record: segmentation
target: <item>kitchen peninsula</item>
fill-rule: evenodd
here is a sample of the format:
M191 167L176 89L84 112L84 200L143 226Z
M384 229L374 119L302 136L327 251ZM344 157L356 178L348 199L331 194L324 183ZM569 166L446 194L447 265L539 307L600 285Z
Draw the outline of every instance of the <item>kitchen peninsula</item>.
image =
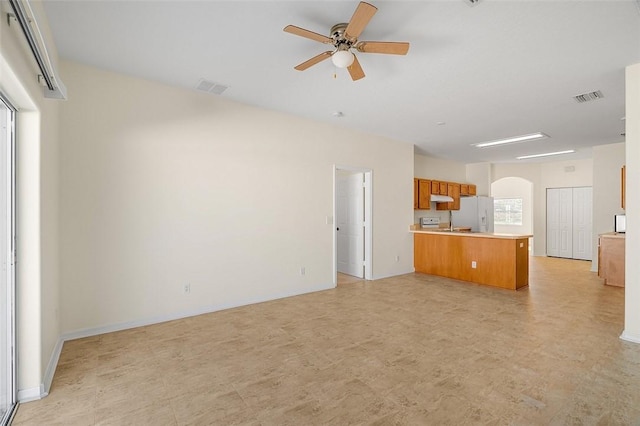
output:
M525 235L490 233L474 233L424 229L416 224L409 229L414 235L414 266L416 272L446 277L491 286L515 290L528 285L528 239L532 235Z

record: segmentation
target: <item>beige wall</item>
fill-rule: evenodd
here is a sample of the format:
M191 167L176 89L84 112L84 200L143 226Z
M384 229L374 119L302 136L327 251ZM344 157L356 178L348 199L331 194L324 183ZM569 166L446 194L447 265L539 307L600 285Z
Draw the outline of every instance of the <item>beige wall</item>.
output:
M626 68L626 141L625 145L626 167L626 208L627 222L625 262L625 328L622 336L624 339L640 343L640 284L640 264L638 260L640 256L640 151L640 63Z
M166 86L71 63L62 64L69 97L61 111L61 226L62 326L65 333L76 335L239 305L333 287L333 225L326 222L333 214L333 165L369 168L373 175L373 273L374 279L413 271L412 237L407 228L412 220L413 146L245 105L218 97ZM191 294L183 294L184 284L191 284ZM306 275L300 275L300 267L306 268Z
M23 399L39 398L47 390L52 370L48 370L60 333L59 313L58 234L58 113L59 101L44 99L42 87L37 82L38 70L18 25L8 26L6 18L0 21L0 88L18 110L16 119L17 133L17 218L18 260L16 272L16 291L18 375L18 398ZM51 58L55 61L56 55L40 3L32 4L39 26L47 41Z
M597 146L593 148L593 248L594 258L592 264L592 270L597 272L598 266L597 250L598 244L598 235L607 232L612 232L614 229L614 214L625 214L621 207L621 174L620 169L625 163L625 144L622 143Z
M474 163L466 165L466 176L467 182L475 184L477 195L482 196L491 196L491 187L492 163Z
M507 177L518 177L528 180L533 183L533 215L534 255L543 257L546 253L546 188L592 186L593 180L593 163L591 159L570 161L559 161L543 163L502 163L494 164L492 168L492 182ZM567 171L567 167L573 167L573 171Z

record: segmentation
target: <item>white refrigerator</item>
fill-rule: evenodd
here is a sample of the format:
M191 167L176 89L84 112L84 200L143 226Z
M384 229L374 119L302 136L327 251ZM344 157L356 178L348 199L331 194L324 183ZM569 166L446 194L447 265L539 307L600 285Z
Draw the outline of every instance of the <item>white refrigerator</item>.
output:
M452 210L452 221L454 227L471 227L471 232L494 232L494 211L493 198L484 196L476 196L464 197L460 197L460 210Z

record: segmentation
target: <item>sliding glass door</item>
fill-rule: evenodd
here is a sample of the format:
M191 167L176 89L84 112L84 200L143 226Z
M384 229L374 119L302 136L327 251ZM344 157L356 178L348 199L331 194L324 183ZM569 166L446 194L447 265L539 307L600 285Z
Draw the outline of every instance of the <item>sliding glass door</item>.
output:
M15 261L14 252L15 245L14 230L14 139L15 132L14 119L15 111L0 93L0 126L1 130L0 145L0 287L0 424L7 424L13 412L16 402L14 334L14 298L15 282L14 265Z

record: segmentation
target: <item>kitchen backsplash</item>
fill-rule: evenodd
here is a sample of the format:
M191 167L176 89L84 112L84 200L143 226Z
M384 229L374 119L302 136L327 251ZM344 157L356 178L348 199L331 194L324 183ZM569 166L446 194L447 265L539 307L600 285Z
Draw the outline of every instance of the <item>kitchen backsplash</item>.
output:
M414 210L414 224L419 223L419 217L439 217L440 223L444 223L449 224L449 216L450 210L438 210L432 209L430 210Z

